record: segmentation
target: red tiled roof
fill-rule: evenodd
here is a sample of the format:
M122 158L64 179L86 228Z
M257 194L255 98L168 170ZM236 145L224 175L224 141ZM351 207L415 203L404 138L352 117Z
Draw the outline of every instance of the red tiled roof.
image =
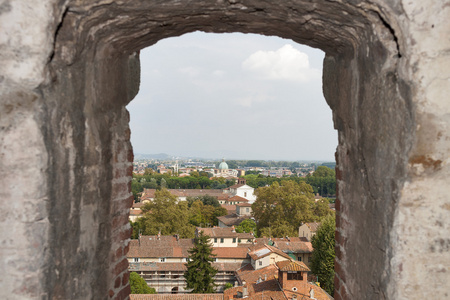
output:
M130 209L130 215L135 216L137 216L142 214L142 210L140 209Z
M281 261L276 263L277 267L282 271L303 271L307 272L311 270L302 262L300 261Z
M235 195L237 196L234 196L228 199L227 201L230 202L240 202L247 203L249 200L242 197Z
M187 251L193 247L194 243L193 239L177 239L173 236L161 236L158 241L158 236L141 236L139 240L130 240L130 248L127 257L135 258L157 258L164 257L168 258L173 257L180 258L189 256Z
M236 205L222 204L220 205L227 210L227 212L231 213L235 213L236 211Z
M224 216L217 217L217 219L227 226L232 226L232 225L236 226L240 224L243 221L250 218L250 216L239 216L235 213L234 213L232 214L231 214Z
M208 228L203 228L197 227L198 232L199 231L203 231L204 234L207 235L212 238L230 238L237 237L238 235L235 231L234 233L232 228L222 228L218 227Z
M219 200L227 200L229 197L230 199L230 195L226 194L220 194L222 195L218 195L217 198Z
M293 253L312 253L313 249L312 244L306 238L294 237L290 237L286 238L256 238L257 243L262 244L270 244L270 240L275 247L286 253L292 252Z
M316 232L321 223L316 222L312 222L310 223L305 223L309 228L312 232Z
M227 188L230 189L236 189L245 185L246 184L237 184L233 185Z
M278 270L275 265L270 265L264 268L258 270L254 270L251 266L249 267L247 266L237 271L236 274L240 283L245 282L248 289L248 293L249 297L246 299L267 299L278 300L285 299L283 292L280 290L277 279ZM240 287L240 291L242 292L242 287ZM226 292L225 295L229 295ZM233 290L229 292L234 292Z
M247 256L248 252L248 248L242 247L214 247L213 250L213 254L215 254L217 258L238 258L245 259Z
M267 245L263 245L263 247L258 248L250 252L249 255L253 260L257 260L261 258L265 257L271 254L272 253L274 253L290 260L292 259L290 256L278 249L274 247Z
M130 296L130 300L223 300L223 294L131 294Z
M143 206L144 206L145 203L141 202L137 202L139 203L133 203L133 204L132 208L135 209L139 209Z

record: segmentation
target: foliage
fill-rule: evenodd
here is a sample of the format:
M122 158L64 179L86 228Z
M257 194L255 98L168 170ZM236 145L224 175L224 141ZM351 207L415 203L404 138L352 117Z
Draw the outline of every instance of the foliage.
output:
M233 287L233 284L228 282L227 282L224 287L224 290L228 289Z
M216 198L208 195L196 198L192 197L188 197L187 201L182 201L178 202L175 196L171 195L166 189L160 191L156 191L154 201L146 204L142 208L143 212L143 216L134 222L130 222L132 229L132 238L137 239L140 233L143 235L154 235L160 232L164 235L178 234L183 238L190 238L194 237L195 226L204 227L218 226L218 221L217 217L227 215L227 210L220 206ZM218 206L211 205L203 203L209 203L218 205Z
M318 229L316 235L312 237L313 255L312 253L311 271L316 275L318 275L321 287L331 295L333 295L334 287L334 270L335 248L335 228L336 228L334 215L330 215L322 220L321 224Z
M252 205L253 214L257 224L258 236L263 236L262 233L275 237L283 237L287 235L293 236L302 222L310 222L314 220L313 210L314 204L312 187L304 182L297 183L293 181L282 181L280 186L277 181L268 187L261 187L256 190L257 199ZM262 231L263 228L270 228L266 229Z
M191 238L194 236L195 226L189 223L190 217L190 213L187 201L182 201L178 202L176 197L168 191L164 189L160 191L156 191L155 195L155 199L151 202L145 204L142 209L143 213L143 217L139 218L137 221L143 235L156 235L159 231L163 235L169 235L178 234L182 238Z
M219 202L216 197L208 195L203 195L205 196L191 197L192 196L187 197L187 199L189 207L197 200L199 200L205 205L210 205L216 207L221 207L220 203Z
M329 195L336 195L336 180L335 171L325 166L319 166L314 173L306 178L307 183L314 187L314 193L318 193L322 196Z
M329 201L327 198L323 198L318 201L315 204L313 209L315 217L317 217L317 220L319 220L329 215L333 214L333 212L329 207Z
M316 170L312 175L312 176L317 177L335 177L335 171L325 166L318 166Z
M187 265L187 270L184 275L185 279L186 279L187 289L192 289L192 293L215 293L215 288L214 277L218 271L211 265L214 256L212 253L213 249L211 244L209 242L209 237L205 235L201 231L194 241L194 247L188 251L189 253L189 259Z
M131 182L131 188L133 195L135 201L137 201L139 196L137 195L143 191L143 187L142 186L138 181L133 178L133 180Z
M260 229L259 236L274 237L279 237L294 236L298 235L296 230L288 221L284 220L276 220L269 226L271 227L265 227Z
M249 233L254 232L252 233L256 234L256 230L257 228L256 223L254 220L250 219L247 219L243 221L235 228L236 232L241 233Z
M143 278L139 276L136 272L131 272L130 275L129 279L131 290L131 294L156 294L156 290L153 288L149 287Z

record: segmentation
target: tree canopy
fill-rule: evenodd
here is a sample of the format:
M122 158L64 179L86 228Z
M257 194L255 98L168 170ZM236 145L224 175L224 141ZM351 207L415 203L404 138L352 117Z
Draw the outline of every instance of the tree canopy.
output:
M177 201L177 198L168 191L164 189L155 192L155 197L153 201L145 204L142 209L143 213L143 217L139 218L138 220L142 234L149 235L155 235L159 232L163 235L169 235L178 234L182 238L191 238L194 236L195 226L189 223L190 213L187 201Z
M314 204L313 192L312 187L304 182L297 183L293 181L283 181L280 186L279 182L274 182L271 186L258 188L256 191L257 199L252 205L252 211L257 223L258 236L268 235L276 237L290 236L295 235L299 227L302 222L309 222L314 220L313 210Z
M247 220L242 221L239 225L235 227L235 231L239 233L249 233L253 232L256 236L257 230L256 222L254 220L250 219L245 219Z
M312 176L317 177L335 177L335 171L325 166L318 166L316 170L312 175Z
M182 238L194 238L195 227L209 227L218 225L218 221L217 217L222 216L227 214L227 210L219 205L216 198L206 195L198 198L188 197L187 201L177 201L177 197L171 194L165 189L155 191L155 198L153 201L145 204L142 209L144 215L135 222L130 224L133 228L132 238L138 238L139 232L143 235L155 235L159 232L164 235L169 235L178 234Z
M214 277L218 271L210 264L214 261L213 257L216 256L212 254L213 248L209 241L209 236L204 235L201 230L198 235L194 240L194 247L188 251L189 255L188 263L186 264L187 270L184 274L186 281L187 289L192 289L192 293L215 293L215 288Z
M156 290L153 288L149 287L143 278L139 276L136 272L131 272L130 275L129 279L131 290L131 294L156 294Z
M334 289L334 270L335 248L335 215L330 215L323 219L316 233L313 237L311 242L314 250L312 255L311 272L318 276L321 287L331 295L333 295Z

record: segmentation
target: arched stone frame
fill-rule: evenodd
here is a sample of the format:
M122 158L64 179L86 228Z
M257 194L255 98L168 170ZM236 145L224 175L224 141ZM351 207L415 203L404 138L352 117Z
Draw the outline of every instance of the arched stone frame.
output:
M104 204L98 207L96 213L104 216L104 228L98 227L99 240L111 246L111 255L117 259L94 266L93 272L111 272L97 277L107 284L121 278L126 269L123 249L123 239L127 238L126 209L130 204L130 191L126 188L131 160L127 113L124 107L137 91L138 74L131 74L139 68L129 68L130 64L137 64L135 52L164 38L198 30L210 32L247 32L279 36L322 49L326 52L324 67L324 94L333 111L334 123L339 132L339 144L337 152L338 196L336 283L336 298L377 298L377 294L384 293L391 276L389 265L390 255L390 236L397 195L403 183L407 152L413 140L401 138L411 135L413 119L407 84L398 76L397 67L401 52L395 32L382 7L361 6L327 1L288 1L279 5L260 1L198 2L165 1L157 4L146 1L128 1L123 4L112 3L68 7L61 27L57 33L55 52L52 64L58 82L48 94L48 98L75 89L64 101L67 107L58 109L63 115L55 115L53 129L64 134L68 128L56 125L71 117L69 123L80 131L80 140L70 145L78 150L77 158L92 161L94 175L86 172L88 162L70 167L79 172L80 188L96 184L99 178L105 178L106 186L98 193L85 195L81 192L73 201L102 199ZM115 295L121 292L122 286L110 286L108 290ZM362 265L372 272L360 274ZM66 142L58 138L54 141L63 146ZM118 224L112 224L111 214L118 220ZM53 106L61 107L56 98ZM67 157L60 157L62 163L67 161ZM105 255L103 248L97 255ZM355 261L360 265L352 268ZM65 184L52 180L60 186ZM72 110L68 117L66 110Z
M407 266L393 256L400 230L393 230L395 223L407 223L404 216L396 217L399 212L398 201L404 182L412 176L433 174L441 169L444 159L437 154L446 152L441 143L434 152L416 148L413 156L410 152L413 143L428 141L426 135L439 127L421 115L422 133L416 127L416 108L411 101L415 93L410 84L414 66L407 65L412 62L410 37L419 35L409 32L404 37L403 32L407 27L401 3L390 4L380 1L331 2L327 1L287 1L276 5L263 1L99 1L93 4L74 1L63 4L53 4L54 14L50 26L55 34L54 53L49 55L48 80L35 89L24 94L7 95L22 106L10 108L19 115L25 111L40 128L40 132L32 135L43 138L34 144L40 150L38 160L48 162L35 167L47 175L42 181L42 193L36 196L40 216L25 216L34 225L47 218L48 224L26 233L30 245L36 245L39 260L25 255L27 274L39 288L29 291L24 280L20 292L24 294L43 293L52 299L102 299L106 296L123 300L128 292L125 254L129 232L127 209L131 202L128 184L130 176L132 155L125 106L136 93L137 58L131 53L162 38L196 30L211 32L249 32L280 36L323 49L327 54L324 64L324 94L333 111L335 126L339 131L339 145L337 151L339 200L337 204L338 213L336 298L357 299L396 298L398 291L394 275ZM437 235L430 249L445 249L446 240ZM408 161L419 169L412 175L407 168ZM2 136L2 141L9 141L7 134ZM415 14L407 7L409 17ZM434 65L427 61L421 65Z

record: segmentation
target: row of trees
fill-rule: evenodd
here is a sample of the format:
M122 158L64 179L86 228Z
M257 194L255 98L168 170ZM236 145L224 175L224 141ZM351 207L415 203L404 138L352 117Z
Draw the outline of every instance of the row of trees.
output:
M200 175L198 172L194 172L191 176L181 177L171 176L168 174L161 174L155 173L140 175L134 173L131 185L132 191L136 201L138 199L138 195L142 192L144 188L151 189L161 189L165 188L170 189L224 189L236 183L235 179L227 179L219 177L210 178L204 174Z
M328 197L332 196L336 194L336 179L334 170L324 166L319 166L315 172L311 175L304 177L300 177L294 176L278 178L274 177L267 177L260 174L249 174L244 176L248 185L254 188L262 187L270 185L277 181L280 185L283 181L293 181L298 183L303 182L309 184L313 188L313 192L320 195L324 197Z
M193 172L192 176L181 177L171 176L168 174L160 174L152 172L142 175L134 174L131 186L135 200L138 200L138 195L142 192L144 188L153 189L160 189L164 188L171 189L224 189L235 184L235 180L219 177L209 178L206 172ZM267 177L260 174L251 174L244 176L248 185L254 188L263 187L270 185L275 182L280 183L284 181L294 181L298 183L303 182L309 184L313 188L313 192L325 197L333 196L336 192L336 180L334 170L324 166L319 166L312 176L302 177L295 177L297 176L279 178L273 177Z
M187 201L177 201L176 196L172 195L165 189L156 192L154 201L145 204L142 208L143 216L133 223L131 223L133 230L132 238L138 238L139 233L143 235L155 235L160 232L163 235L170 235L177 234L182 238L194 238L195 227L200 226L212 226L217 225L217 217L222 216L227 214L227 210L220 206L216 198L207 195L202 197L194 198L188 197Z

